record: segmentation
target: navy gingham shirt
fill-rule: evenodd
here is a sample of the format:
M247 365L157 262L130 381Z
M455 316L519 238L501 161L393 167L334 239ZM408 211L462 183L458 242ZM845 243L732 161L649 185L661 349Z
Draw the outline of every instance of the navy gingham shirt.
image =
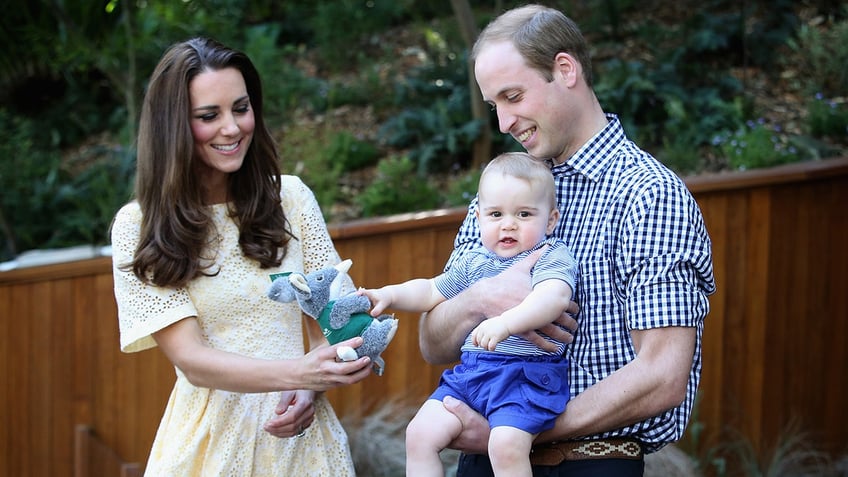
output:
M564 240L579 263L579 279L575 296L580 308L577 333L566 352L570 360L569 379L573 397L634 359L635 353L629 330L673 326L694 327L697 331L695 358L690 372L685 401L678 407L639 423L592 437L597 438L627 436L641 440L649 453L681 438L691 414L700 377L703 324L709 309L708 296L715 291L710 240L699 207L681 179L627 138L616 115L607 113L608 125L564 163L552 167L561 217L554 235ZM455 241L455 248L445 269L467 251L480 245L478 224L474 212L478 206L474 198Z

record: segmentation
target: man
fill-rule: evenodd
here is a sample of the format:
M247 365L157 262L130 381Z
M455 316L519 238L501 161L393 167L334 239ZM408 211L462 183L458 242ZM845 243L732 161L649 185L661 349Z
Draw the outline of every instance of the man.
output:
M556 476L643 475L643 455L681 438L692 411L701 368L701 340L704 319L709 309L707 297L715 291L709 238L699 208L680 178L628 140L616 115L604 113L592 89L591 63L586 42L577 26L561 12L534 4L505 12L483 30L472 51L477 81L484 99L496 109L501 132L512 135L534 157L550 162L557 185L561 219L555 234L569 245L580 264L580 284L576 292L579 325L567 353L572 399L552 430L540 435L533 450L534 474ZM464 336L479 322L517 304L529 291L528 272L533 263L525 263L490 279L480 281L465 292L433 309L421 320L420 345L425 358L434 364L456 361ZM461 477L493 475L485 453L489 428L481 417L459 402L445 398L445 406L463 422L463 432L450 446L465 451L457 472ZM480 242L475 199L459 232L448 265ZM556 336L559 332L551 325L538 331ZM574 330L574 321L565 317L560 322ZM527 337L541 344L539 335Z

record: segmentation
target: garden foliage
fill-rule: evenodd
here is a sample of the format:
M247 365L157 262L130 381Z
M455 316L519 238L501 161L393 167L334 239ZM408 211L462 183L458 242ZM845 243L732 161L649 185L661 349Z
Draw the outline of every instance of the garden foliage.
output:
M108 243L108 224L115 210L131 198L135 128L146 79L167 45L194 35L208 35L248 52L263 76L269 125L283 133L279 144L285 171L299 174L312 187L330 221L337 205L344 203L369 216L464 204L474 193L478 171L468 169L473 144L485 127L494 133L493 155L519 146L499 131L493 115L487 124L471 119L470 100L479 93L468 89L467 52L450 9L439 9L429 2L378 0L309 1L165 0L91 2L75 0L57 2L10 0L2 15L0 71L0 262L32 248ZM653 8L630 0L549 3L577 18L592 43L597 94L605 110L618 113L633 139L681 174L754 167L846 154L848 132L845 92L848 88L848 23L845 10L829 2L756 1L739 3L729 0L654 2ZM790 85L784 90L803 99L801 119L766 115L751 87L765 76ZM327 120L310 129L293 118L329 115L338 107L371 107L378 123L366 134L334 130ZM470 1L481 27L495 14L491 2ZM355 188L347 178L358 171L376 169L371 185ZM431 178L448 174L452 179L435 186ZM521 2L498 2L505 9Z

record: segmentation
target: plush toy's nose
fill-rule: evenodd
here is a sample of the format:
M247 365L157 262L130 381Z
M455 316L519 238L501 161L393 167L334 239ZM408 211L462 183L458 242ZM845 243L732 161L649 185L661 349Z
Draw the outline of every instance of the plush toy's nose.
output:
M295 300L295 290L290 284L287 276L277 278L273 281L268 291L268 297L273 300L282 303L287 303Z

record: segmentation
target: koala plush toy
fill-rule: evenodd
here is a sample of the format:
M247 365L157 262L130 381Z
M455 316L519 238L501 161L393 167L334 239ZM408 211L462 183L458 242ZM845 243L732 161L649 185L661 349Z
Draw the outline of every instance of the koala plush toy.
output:
M352 261L348 259L333 267L329 267L306 274L296 272L275 276L268 292L268 298L285 304L296 299L302 311L317 321L330 344L334 344L356 336L363 336L363 343L359 348L340 347L337 352L339 359L346 361L355 360L362 356L369 356L372 361L375 374L382 376L385 365L381 355L395 335L398 322L392 315L384 315L374 318L368 312L372 306L368 297L351 293L340 297L341 278L351 267Z

